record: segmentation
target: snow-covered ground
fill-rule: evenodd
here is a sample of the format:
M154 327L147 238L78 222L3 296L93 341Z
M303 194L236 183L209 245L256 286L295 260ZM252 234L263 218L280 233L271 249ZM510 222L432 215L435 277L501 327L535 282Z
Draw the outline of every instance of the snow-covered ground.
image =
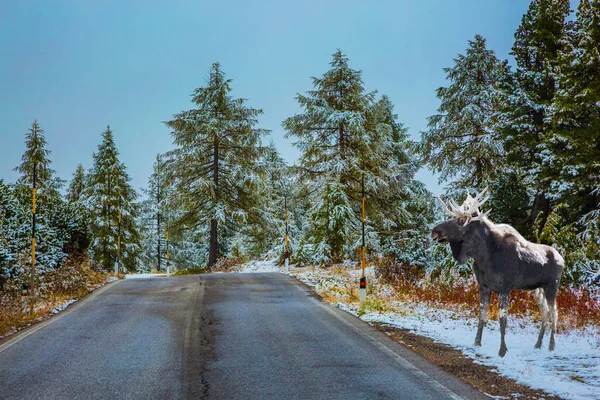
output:
M509 351L503 359L497 355L500 344L499 321L489 321L484 331L482 347L473 346L478 321L464 313L433 308L423 304L394 302L391 306L394 312L360 312L358 303L337 303L338 307L356 315L368 322L377 322L400 328L409 329L417 334L429 337L436 341L450 345L478 363L492 367L502 375L535 389L540 389L567 399L600 399L600 332L598 327L589 327L584 330L562 331L556 335L556 351L548 352L549 331L546 335L543 348L536 351L533 347L537 339L539 324L528 319L509 317L506 340ZM344 274L336 274L328 270L311 269L309 270L295 270L292 274L322 294L342 290L355 283L359 271L350 271ZM367 271L367 275L371 275L373 271Z
M246 273L250 273L255 272L253 273L272 272L278 272L284 269L277 266L277 259L272 259L270 260L254 260L244 264L241 268L239 272Z
M142 279L151 278L162 277L166 277L166 273L141 273L139 274L127 274L125 275L125 279Z

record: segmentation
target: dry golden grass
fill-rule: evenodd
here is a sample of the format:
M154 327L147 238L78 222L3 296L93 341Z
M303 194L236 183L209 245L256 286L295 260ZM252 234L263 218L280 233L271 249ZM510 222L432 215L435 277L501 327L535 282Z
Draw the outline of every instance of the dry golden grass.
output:
M474 317L479 315L479 291L477 283L474 279L465 280L457 279L451 284L436 282L425 278L419 282L415 283L405 281L392 284L397 294L397 300L404 301L423 302L436 307L453 310L458 309L466 310ZM600 292L587 289L578 289L564 286L558 291L557 302L559 309L559 328L580 328L590 325L600 326ZM511 292L510 299L509 314L517 316L530 316L539 320L541 316L532 291L515 290ZM488 313L488 318L498 319L498 304L497 295L493 293L491 304Z
M0 337L12 331L26 326L51 314L56 307L70 300L79 298L84 296L101 284L107 281L107 274L92 270L88 257L80 256L70 258L63 267L44 276L39 286L45 288L36 297L34 312L30 315L30 297L23 295L20 287L8 284L0 294Z
M457 276L452 283L445 283L426 275L409 271L409 273L387 282L381 277L377 279L367 279L369 297L359 312L377 311L381 312L394 311L394 303L421 303L436 308L464 312L473 317L479 317L479 290L475 277L465 280ZM559 310L559 329L576 329L591 325L600 327L600 292L596 289L583 288L579 289L562 286L559 291L557 299ZM336 303L355 304L359 302L359 290L356 275L351 275L347 267L333 266L325 269L318 269L318 274L324 276L328 281L334 280L336 284L322 284L315 289L327 302ZM542 319L532 291L515 290L511 292L509 311L511 315L522 317L527 316L537 320ZM488 314L489 319L498 319L498 304L497 295L493 294ZM311 270L317 272L316 268Z

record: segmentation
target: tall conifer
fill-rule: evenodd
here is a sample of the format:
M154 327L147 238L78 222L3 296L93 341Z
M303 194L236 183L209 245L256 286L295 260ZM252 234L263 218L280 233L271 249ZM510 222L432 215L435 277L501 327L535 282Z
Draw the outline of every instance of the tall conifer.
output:
M93 167L89 170L85 194L85 201L91 213L91 230L93 237L91 247L95 261L99 263L107 270L111 270L117 260L117 242L119 229L121 233L121 251L122 265L131 270L135 269L139 252L139 233L135 222L136 208L135 202L137 195L135 191L129 184L130 178L127 173L125 165L119 161L118 153L110 126L102 133L102 141L93 157Z
M231 97L231 80L226 78L218 63L214 63L211 68L207 86L198 88L193 92L192 99L197 108L175 114L172 120L164 123L171 129L176 148L167 155L167 166L169 173L177 187L177 200L184 213L178 222L180 226L198 227L202 225L210 227L208 267L214 265L219 257L227 251L228 239L243 224L254 206L257 180L256 163L261 153L261 137L266 131L256 127L261 110L247 106L245 100Z

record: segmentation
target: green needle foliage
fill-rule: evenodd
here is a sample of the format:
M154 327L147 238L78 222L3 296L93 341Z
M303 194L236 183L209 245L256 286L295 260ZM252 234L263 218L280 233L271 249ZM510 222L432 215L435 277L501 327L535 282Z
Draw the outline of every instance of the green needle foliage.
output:
M370 218L367 234L370 248L379 248L379 234L385 229L397 225L391 216L401 214L402 210L391 211L395 203L402 195L401 186L406 186L410 182L415 171L402 149L407 147L405 130L396 120L391 102L387 97L376 100L376 92L365 92L360 72L349 67L347 58L339 49L333 56L330 70L321 77L312 77L313 89L305 95L298 94L296 98L303 112L285 120L283 126L287 132L286 137L298 138L294 145L301 151L299 163L301 178L312 205L307 214L312 228L307 229L307 241L311 244L315 261L321 262L338 262L346 257L353 256L360 243L361 181L364 175Z
M26 135L26 150L21 159L22 163L13 169L21 174L16 183L32 186L33 180L33 176L34 164L36 164L36 186L41 189L48 187L52 188L54 183L53 179L55 171L50 168L51 161L49 158L51 152L46 147L47 143L45 138L44 131L39 125L35 119Z
M440 181L453 180L453 185L458 188L473 187L485 187L495 180L505 167L505 157L498 131L501 126L502 115L507 99L505 89L510 79L510 72L506 61L498 60L493 51L487 49L485 39L476 34L474 40L470 41L465 54L459 54L454 60L453 67L444 68L450 86L437 89L437 96L441 102L438 113L428 118L428 130L423 133L417 149L422 158L434 171L440 173Z
M130 178L126 171L125 165L119 161L118 153L110 126L102 134L102 141L93 157L93 165L88 174L84 201L91 213L91 231L93 238L91 248L93 259L106 270L112 270L117 259L117 246L119 230L121 234L121 259L122 265L129 270L135 270L140 252L139 235L135 220L137 210L135 202L137 195L135 191L129 184Z
M171 129L176 148L167 154L166 163L170 178L176 187L175 201L183 213L177 222L178 226L194 229L205 227L209 232L209 250L208 267L213 266L219 257L227 251L227 241L243 224L254 223L259 219L255 207L257 203L255 196L259 175L257 162L261 154L261 138L267 131L255 127L262 110L247 107L245 100L231 97L231 80L226 78L218 63L213 63L206 87L196 88L191 100L197 108L175 114L172 120L164 123Z

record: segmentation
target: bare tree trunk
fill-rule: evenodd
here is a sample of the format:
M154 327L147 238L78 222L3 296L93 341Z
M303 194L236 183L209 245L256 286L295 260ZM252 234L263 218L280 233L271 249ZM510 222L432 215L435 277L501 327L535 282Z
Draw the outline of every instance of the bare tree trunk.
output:
M547 221L548 216L550 211L550 204L548 200L543 192L539 192L534 199L533 208L531 215L531 220L534 226L537 218L538 218L538 214L542 213L542 214L539 226L537 226L538 230L538 233L542 231Z
M215 219L211 219L210 242L209 254L208 267L210 268L215 264L217 260L217 233L218 221Z

